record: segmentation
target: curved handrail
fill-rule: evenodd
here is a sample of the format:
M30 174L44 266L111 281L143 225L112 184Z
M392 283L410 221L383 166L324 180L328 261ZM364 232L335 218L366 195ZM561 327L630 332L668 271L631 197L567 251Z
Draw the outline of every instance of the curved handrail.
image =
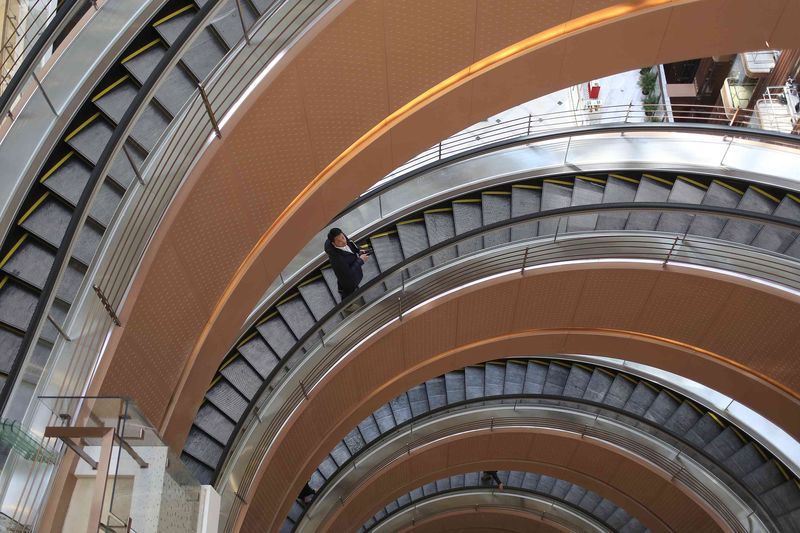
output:
M471 406L500 404L505 405L512 401L515 408L519 405L539 405L560 407L569 404L579 405L581 411L599 414L606 412L613 413L616 421L628 419L636 423L636 430L647 428L649 434L662 441L680 448L684 453L688 450L688 456L701 461L704 468L716 474L722 473L726 485L750 506L760 511L759 516L767 517L772 520L771 514L766 510L756 496L736 478L730 468L718 462L704 450L698 448L682 435L669 430L644 417L618 407L586 399L549 394L502 394L494 396L488 396L455 402L428 411L399 424L384 433L378 438L364 446L339 466L334 475L330 476L318 490L315 502L324 498L323 494L330 486L365 454L370 453L384 441L398 435L408 428L412 428L423 420L430 420L444 413L458 411ZM301 514L301 520L313 506L313 504ZM373 475L371 471L363 477L369 477ZM520 403L528 399L532 403ZM381 467L392 461L387 460Z
M701 469L723 484L733 495L758 516L759 520L771 525L765 530L774 530L773 518L744 486L713 461L708 464L700 463L704 456L691 455L677 445L683 444L672 438L672 434L664 433L654 422L611 409L615 416L604 416L605 406L598 406L589 412L585 409L572 407L568 404L583 405L584 400L578 399L571 401L558 396L553 403L520 403L518 398L514 403L506 403L503 398L493 398L462 402L461 408L453 404L452 412L462 416L475 415L477 419L468 418L424 434L413 440L403 439L401 444L380 457L378 461L364 470L363 463L359 470L359 481L348 487L351 491L369 479L373 479L398 459L433 442L465 432L481 430L494 430L525 425L571 432L611 443L656 465L686 486L719 514L733 531L748 532L733 510L729 508L717 494L676 459L682 457L696 464ZM642 434L662 446L676 450L677 454L666 455L631 438L614 431L576 420L566 419L546 415L564 412L579 414L583 418L593 415L591 420L623 428L629 432ZM429 413L415 420L418 428L423 423L435 423L438 417ZM413 424L405 424L403 429L412 428L406 436L413 437ZM382 435L374 444L385 444L389 441ZM385 435L399 435L402 431L394 428ZM503 410L510 410L507 416L495 416ZM326 497L320 493L314 502L321 502ZM357 471L351 468L347 473Z

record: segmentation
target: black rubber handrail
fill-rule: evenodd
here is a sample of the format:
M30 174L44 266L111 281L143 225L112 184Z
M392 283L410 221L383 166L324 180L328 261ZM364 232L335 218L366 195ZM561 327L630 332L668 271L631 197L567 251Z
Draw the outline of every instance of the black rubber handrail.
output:
M621 408L581 398L574 398L550 394L509 394L505 395L488 396L455 402L429 411L416 417L411 418L397 425L373 441L367 444L343 463L331 477L327 479L316 493L321 494L335 477L365 453L395 434L427 417L435 417L442 412L487 402L499 402L505 400L538 400L573 403L608 411L628 418L651 429L647 434L664 441L658 434L663 433L694 452L700 457L709 462L730 478L737 488L737 494L746 494L754 501L747 504L755 503L762 517L773 521L772 514L764 508L759 498L740 482L728 468L720 463L706 452L697 448L682 435L675 433L640 415L626 411ZM669 390L684 401L701 404L667 388L637 376L631 375L637 380L652 384L660 390ZM715 413L732 427L737 427L723 416ZM298 523L308 510L304 509ZM558 405L542 404L546 406L558 407ZM510 360L522 360L522 358L510 358ZM713 412L706 407L702 407L708 412ZM773 459L778 460L770 454Z
M373 278L348 297L335 306L298 340L265 379L237 422L214 470L212 484L216 485L227 457L245 422L252 412L257 402L276 375L311 337L318 334L322 326L351 303L362 296L364 292L380 283L389 276L406 268L409 264L467 239L527 222L541 219L602 212L607 211L644 211L677 212L723 216L729 218L736 218L764 224L771 224L800 233L800 222L765 214L744 211L723 207L676 203L628 202L601 204L588 206L573 206L533 213L511 218L474 229L440 242L392 266ZM765 254L771 253L765 250Z
M800 136L796 135L744 127L674 122L672 123L641 123L609 125L594 125L560 129L543 133L525 135L488 143L428 163L420 167L414 168L379 186L369 190L357 198L332 219L338 219L356 206L410 179L433 169L480 155L521 144L546 141L566 137L576 137L594 135L600 133L610 133L640 131L673 131L691 133L719 133L737 137L748 137L781 142L800 146Z
M58 8L53 18L39 37L34 45L26 55L0 97L0 116L4 116L10 112L10 108L17 93L24 81L30 77L46 50L65 28L73 22L75 18L82 16L83 12L92 4L92 0L65 0Z
M48 305L56 288L56 283L63 266L69 258L68 252L80 229L83 217L96 190L100 185L111 163L111 157L116 153L119 146L126 141L132 123L139 111L152 96L157 84L161 80L170 63L176 58L195 31L206 19L221 0L208 0L196 13L172 44L143 84L118 123L93 169L91 174L76 204L71 218L66 229L32 315L0 396L0 412L4 411L24 361L25 355L36 340L36 325L42 322L48 311Z
M588 521L598 523L614 532L614 528L605 521L564 499L540 491L518 487L506 486L502 492L504 494L523 494L535 496L558 503L572 512L583 517ZM419 498L401 506L374 523L367 531L371 530L397 514L422 502L429 501L443 495L450 495L460 493L468 494L473 492L490 490L494 487L476 486L466 486L447 489ZM623 509L631 518L639 519L618 504L612 502L618 508ZM542 475L535 472L515 470L513 471ZM573 485L588 491L584 486L569 482ZM304 511L300 518L306 515ZM536 516L542 516L537 511ZM465 472L465 474L473 472Z

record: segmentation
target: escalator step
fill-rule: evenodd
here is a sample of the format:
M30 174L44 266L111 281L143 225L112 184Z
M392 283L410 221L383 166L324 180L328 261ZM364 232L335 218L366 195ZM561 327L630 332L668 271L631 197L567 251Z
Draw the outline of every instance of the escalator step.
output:
M741 478L746 487L757 495L764 493L776 487L781 484L786 480L774 461L768 461L763 464Z
M526 394L541 394L543 390L548 369L547 364L541 364L537 362L528 361L523 391Z
M800 488L795 480L789 480L762 494L760 498L774 515L779 516L800 508Z
M360 432L358 427L356 427L347 434L344 438L344 442L348 449L351 455L353 455L357 453L366 446L366 443Z
M604 194L604 184L585 178L575 177L573 191L570 206L578 206L602 203ZM573 232L592 231L595 229L598 218L598 214L586 214L588 215L572 216L568 218L567 227L567 231Z
M325 478L320 474L318 470L315 470L312 474L308 484L309 484L309 487L318 492L321 487L325 484Z
M625 176L613 175L609 175L607 181L604 192L602 203L606 204L611 203L625 203L634 201L638 187L639 181ZM596 226L596 230L619 230L624 229L629 215L627 212L620 211L618 212L605 212L599 214Z
M685 437L689 442L698 447L702 448L722 432L723 428L711 415L707 413L701 417L695 425L686 433Z
M392 410L389 404L384 404L373 413L375 420L379 429L382 434L393 429L397 424L395 421Z
M687 402L683 402L667 421L664 424L664 428L677 435L683 436L695 425L702 415Z
M587 491L584 495L582 499L577 503L578 507L584 510L589 513L592 513L594 509L598 506L602 499L598 494L591 491Z
M462 234L482 226L482 210L480 201L462 200L457 200L452 202L454 225L456 235ZM483 246L483 241L482 237L475 237L461 242L457 245L458 255L460 256L480 250Z
M513 471L509 473L508 478L506 484L510 487L514 487L518 488L522 486L523 481L525 473L520 471Z
M387 234L381 234L370 238L371 245L374 251L374 257L381 272L384 272L404 259L403 253L398 235L394 231Z
M466 398L467 400L472 399L484 397L484 367L479 367L469 366L464 369Z
M620 533L642 533L648 529L638 521L635 517L631 517L630 519L620 531Z
M430 409L428 402L427 392L424 383L416 386L408 390L407 392L411 410L412 416L417 417L429 411Z
M223 452L223 446L195 427L192 427L186 440L183 450L202 463L212 468L215 468Z
M247 400L232 386L224 380L219 380L206 394L206 398L222 412L228 416L231 420L236 421L240 420L244 413L247 407Z
M98 112L70 132L65 139L68 144L92 163L96 164L100 156L113 133L114 127L109 121Z
M612 383L607 393L602 402L613 407L623 408L626 403L633 393L637 385L621 375L617 374L614 378Z
M124 189L128 189L133 181L136 179L136 175L124 150L122 148L114 159L109 170L109 177L117 184ZM146 157L146 153L134 143L127 139L124 145L131 158L137 166L137 168L141 168Z
M320 278L306 283L297 288L313 316L316 322L322 319L335 305L335 301L324 279Z
M158 140L164 132L168 129L171 119L165 112L151 102L146 106L133 127L131 131L131 137L143 148L149 152L153 150Z
M380 437L380 430L372 414L358 424L358 428L361 434L367 443L369 443Z
M748 443L724 461L722 465L726 467L738 478L743 477L763 465L766 461L753 443Z
M263 381L261 377L257 374L243 358L235 356L233 360L223 368L220 372L228 381L232 385L248 400L252 400L257 393Z
M672 187L672 183L657 176L643 175L639 184L634 200L636 202L666 202L670 194ZM659 217L659 212L631 212L626 225L626 229L631 230L641 230L650 231L656 228Z
M544 385L543 394L547 394L558 395L562 394L570 371L570 367L551 362L549 366Z
M572 484L564 480L558 479L554 484L551 491L551 495L559 499L563 500L572 486Z
M154 22L153 26L166 43L171 46L183 30L190 22L195 14L195 6L186 0L185 5L180 6L160 19Z
M442 492L450 489L451 487L449 478L443 478L435 481L437 489L438 492Z
M410 498L411 496L412 501L416 501L424 497L424 491L420 487L413 489L409 492Z
M448 372L445 376L446 395L448 404L464 401L466 399L465 390L465 375L463 371L456 371L452 372Z
M292 332L280 316L275 316L256 326L256 328L277 356L282 359L296 343L296 339Z
M114 82L92 98L92 102L109 118L116 124L118 124L132 103L139 89L128 73Z
M506 363L505 373L505 377L503 389L503 394L520 394L523 392L524 380L525 382L526 365L512 361Z
M23 286L17 282L8 278L0 290L0 322L9 325L22 331L26 330L34 311L38 301L38 294L31 289ZM5 277L0 277L0 284Z
M220 61L227 52L226 46L207 27L196 37L191 46L183 55L181 59L183 63L194 75L200 81L205 80L208 75L211 71Z
M776 208L778 204L777 199L771 197L760 189L751 185L745 192L736 209L751 211L766 214L771 214ZM725 225L719 236L720 239L741 243L748 244L756 237L762 225L742 220L728 220Z
M620 531L623 526L629 521L631 517L623 508L617 507L611 515L607 518L606 522L616 531Z
M653 403L658 395L658 392L654 390L643 382L640 382L635 388L633 392L623 408L626 411L638 415L644 415L647 410Z
M266 379L277 365L279 361L278 357L274 353L260 336L254 335L252 338L241 344L238 348L239 352L261 376L262 378Z
M591 379L591 372L576 365L572 365L570 369L564 386L563 395L569 397L582 398Z
M156 39L144 45L136 51L122 59L122 63L128 72L130 72L140 85L145 83L145 82L156 67L161 59L166 53L167 48L161 39Z
M50 271L55 255L52 250L33 239L26 239L4 265L2 271L11 275L41 290ZM57 290L57 296L66 302L72 303L85 273L85 268L74 261L69 261L66 269Z
M361 284L362 287L374 278L380 275L380 270L374 257L370 257L366 263L362 267L363 278ZM385 293L386 289L383 283L377 283L375 286L365 291L363 295L364 300L368 303L374 301Z
M330 453L331 456L337 464L339 468L346 463L346 462L351 456L351 454L343 441L339 441Z
M723 462L744 446L744 442L740 439L732 428L729 427L725 429L703 448L704 451L717 461Z
M67 206L55 199L47 192L33 207L20 218L20 225L29 232L55 247L59 246L73 211Z
M570 489L564 497L564 500L574 505L578 505L578 503L582 500L584 496L587 492L587 490L583 488L576 485L571 485Z
M229 420L214 406L208 402L204 402L195 417L194 424L215 439L221 444L226 444L234 431L234 424Z
M788 249L798 236L798 233L790 230L764 224L751 244L754 246L776 252L781 253ZM800 221L800 203L788 193L782 200L773 213L773 215L788 219L795 221Z
M324 478L328 481L335 474L337 470L337 466L334 460L330 456L326 456L320 464L318 469Z
M302 515L304 510L302 506L296 501L294 501L290 510L288 514L288 518L295 524L297 523Z
M544 211L568 207L571 203L573 189L566 183L560 183L560 180L544 180L541 198L541 210ZM538 230L540 236L547 235L553 235L558 227L559 234L565 231L567 219L563 217L559 218L550 218L539 221Z
M720 207L736 208L742 198L743 192L736 188L718 180L713 180L710 185L700 205ZM697 215L693 220L690 226L689 233L694 235L698 235L716 238L720 233L725 225L726 219L722 217L707 215Z
M555 484L556 479L550 476L542 475L539 480L536 490L543 493L547 494L551 494Z
M486 225L506 220L511 217L511 192L497 191L495 192L484 192L481 199L482 217L483 225ZM484 247L486 248L506 243L510 241L510 228L505 228L484 235Z
M289 298L277 304L276 308L286 324L291 330L294 336L299 339L308 331L315 326L316 320L300 295L296 293L293 297Z
M448 403L445 385L445 378L441 376L429 380L424 384L427 392L427 398L430 409L436 409L444 406Z
M190 455L182 452L181 457L181 461L192 473L197 481L201 484L210 485L213 479L214 471L212 468L198 461Z
M161 82L155 94L156 99L173 117L177 116L181 108L189 99L197 87L190 75L186 72L184 67L179 63L169 72Z
M450 481L451 487L456 488L461 488L465 487L465 478L464 474L459 474L450 476Z
M516 217L537 212L540 210L541 200L541 186L524 185L520 184L512 186L511 211L512 217ZM538 223L537 221L514 225L511 229L511 240L516 241L531 238L536 236L538 232Z
M800 507L782 516L777 518L778 524L782 531L786 531L788 532L795 531L793 532L800 531Z
M526 472L523 479L521 487L527 490L535 490L538 485L539 480L541 476L535 473Z
M701 204L708 188L703 184L692 179L679 176L675 181L668 198L666 202L673 203ZM675 233L683 233L688 229L692 219L692 215L687 213L662 213L656 226L656 231L670 232Z
M418 219L415 221L408 221L397 224L397 231L404 257L408 258L427 249L429 246L428 238L424 219ZM429 256L409 266L408 271L411 276L415 276L429 269L433 263Z
M262 15L266 13L269 9L271 7L276 3L276 0L248 0L258 11Z
M428 211L424 213L425 224L427 232L428 240L431 246L438 244L455 236L455 226L452 209L439 209ZM435 266L449 261L457 256L456 247L449 247L438 251L431 256Z
M79 231L75 245L73 249L73 257L85 265L89 265L99 245L102 238L102 231L88 220Z
M662 390L655 399L644 414L644 418L652 421L660 425L664 424L678 408L680 404L679 401L672 397L666 391Z
M617 506L612 502L608 499L602 498L599 504L596 506L592 512L593 515L602 521L606 522L613 513L617 510Z
M323 278L331 293L334 299L337 304L341 302L341 298L338 289L337 282L335 274L331 268L322 268L321 271Z
M486 396L498 396L503 394L503 390L505 377L505 365L494 363L487 363L484 370L485 374L484 392Z
M401 424L412 418L411 409L409 401L405 392L399 396L391 400L389 404L395 419L397 425Z
M17 353L22 342L22 335L15 331L0 327L0 372L7 375L10 371ZM0 303L2 301L3 288L0 288ZM0 304L0 309L2 309L2 304Z
M242 19L243 17L245 26L249 31L256 19L254 13L247 3L241 2L241 19L235 3L236 0L232 0L227 3L227 6L221 9L218 14L211 23L212 26L225 43L228 49L234 48L243 37Z
M598 369L594 369L584 392L583 397L585 399L596 402L602 402L604 399L614 380L614 376L609 373L602 371Z
M478 472L471 472L465 474L465 486L471 487L480 486L480 481L479 483L480 475Z

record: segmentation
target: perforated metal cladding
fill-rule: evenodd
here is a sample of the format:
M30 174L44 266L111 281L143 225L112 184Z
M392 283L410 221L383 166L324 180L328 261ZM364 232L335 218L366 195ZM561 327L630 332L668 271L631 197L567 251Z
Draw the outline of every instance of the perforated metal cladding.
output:
M530 514L523 516L513 510L479 507L478 509L456 510L417 520L409 532L418 533L434 533L478 530L487 533L553 533L565 531L562 528L542 522L540 515Z
M478 0L477 5L477 12L478 20L476 42L476 57L484 57L497 50L535 34L562 23L569 18L575 4L580 2L565 0L537 0L533 3L529 0L510 0L504 1L505 9L497 10L497 2L492 0ZM602 3L589 0L592 4Z

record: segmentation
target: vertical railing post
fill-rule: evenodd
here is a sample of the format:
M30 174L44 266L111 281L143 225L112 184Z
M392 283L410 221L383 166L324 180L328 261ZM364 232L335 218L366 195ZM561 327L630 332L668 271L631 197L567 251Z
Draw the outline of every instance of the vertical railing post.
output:
M244 38L247 45L251 44L249 35L248 34L248 30L245 23L242 10L241 4L241 0L236 0L235 2L243 32Z
M567 165L568 154L570 149L572 137L571 135L569 138L568 136L568 141L563 161L563 165Z
M35 72L31 72L32 77L40 90L49 107L55 116L58 118L59 114L46 92L40 81L36 75Z
M438 145L438 160L441 160L442 158L442 142L439 142Z
M140 183L142 185L146 185L138 167L128 149L127 142L123 142L122 147L124 153L134 173L136 178Z
M206 92L202 85L203 84L198 84L198 88L205 107L213 128L218 139L222 139L220 128L215 116Z
M532 116L532 114L529 114L528 116L527 129L527 136L530 136L531 132Z
M734 138L732 135L729 142L724 152L720 162L720 166L724 166L724 161L730 149L733 142Z

